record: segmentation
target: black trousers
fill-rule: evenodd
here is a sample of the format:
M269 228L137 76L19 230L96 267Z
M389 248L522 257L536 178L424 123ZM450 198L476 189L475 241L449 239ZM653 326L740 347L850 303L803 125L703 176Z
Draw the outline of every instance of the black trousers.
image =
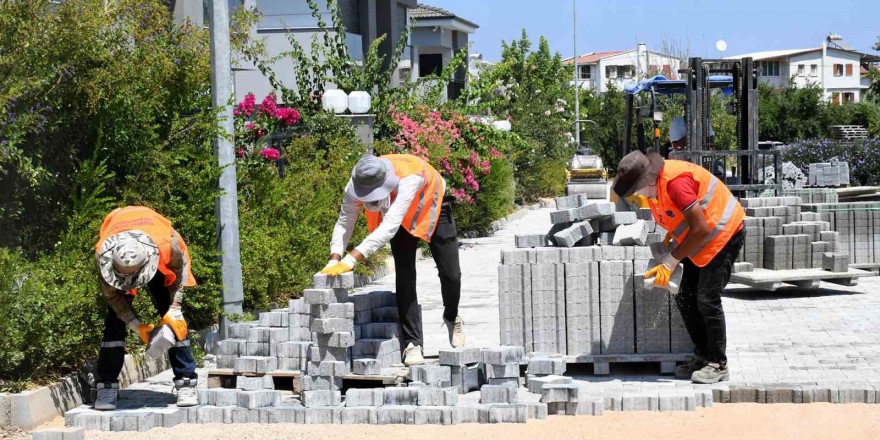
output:
M410 343L423 346L422 326L416 290L416 252L420 239L411 234L402 226L390 242L396 273L396 296L398 313L404 340L404 346ZM454 321L458 315L461 286L461 274L456 226L450 202L443 202L437 226L429 244L433 259L437 267L441 285L441 292L444 308L443 318L449 321Z
M125 354L124 347L127 331L127 324L119 319L112 308L108 306L108 311L106 316L103 337L96 368L96 382L116 383L123 367ZM190 346L190 341L188 337L182 341L178 341L175 346L169 349L169 358L174 376L174 380L186 378L194 379L198 377L195 371L196 365ZM155 275L147 285L153 304L159 317L164 316L169 309L173 299L164 284L165 276L158 270ZM127 295L129 301L133 301L133 296ZM145 290L139 289L140 294Z
M745 237L745 229L734 234L722 250L704 267L698 267L688 257L682 261L684 269L679 293L674 298L683 318L687 330L695 346L694 352L711 362L726 364L726 325L721 296L723 290L730 278L733 266L743 245Z

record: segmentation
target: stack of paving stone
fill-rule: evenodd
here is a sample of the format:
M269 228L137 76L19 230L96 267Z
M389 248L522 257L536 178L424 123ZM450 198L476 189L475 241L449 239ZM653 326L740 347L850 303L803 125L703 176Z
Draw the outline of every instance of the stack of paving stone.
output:
M553 225L548 234L515 235L516 248L532 248L548 246L566 247L599 245L644 245L663 240L666 231L656 225L649 209L640 209L636 211L621 210L617 208L629 208L624 204L616 204L605 201L590 201L582 194L556 198L557 210L550 214Z
M386 291L372 291L350 295L349 300L354 304L354 333L356 341L352 349L352 373L360 375L376 375L381 373L383 369L401 364L401 334L398 321L395 293Z
M848 186L850 183L850 172L848 162L841 161L835 158L829 162L821 163L813 163L809 164L809 178L808 182L809 186L818 187L829 187Z
M290 300L288 309L281 309L260 313L258 321L230 324L230 338L219 342L217 358L218 368L232 368L236 373L249 374L263 374L277 370L292 371L305 369L311 336L309 332L303 330L302 322L308 322L308 316L301 312L308 309L302 299Z
M664 353L686 353L691 347L678 310L665 294L662 303L641 288L652 254L649 246L587 246L589 247L519 249L502 252L502 263L499 267L499 311L501 344L521 345L529 352L573 355ZM651 334L660 327L664 327L659 337L666 343L638 344L641 335Z
M314 343L309 349L309 358L307 374L302 376L302 401L305 407L312 408L338 406L341 402L342 376L351 373L351 359L350 348L355 344L354 325L354 305L349 300L348 292L353 286L353 275L348 273L337 277L330 277L320 274L314 275L314 288L304 290L303 295L304 302L310 306L311 314L310 328L313 334Z
M830 204L804 203L804 200L818 200L834 198L826 192L814 192L807 190L789 190L789 196L739 199L747 214L743 222L746 234L744 247L737 261L748 265L736 265L736 271L748 271L755 267L773 270L785 270L815 268L824 268L825 253L839 254L842 250L842 234L834 230L833 215L824 215L814 211ZM860 236L866 243L871 232L869 225L865 222L865 233ZM880 216L878 216L878 231L880 231ZM841 218L849 219L849 215L845 214ZM837 202L829 205L838 206Z
M821 203L836 203L839 201L837 192L833 189L811 188L804 188L802 189L788 189L783 191L783 196L797 196L801 198L802 204Z
M460 393L463 394L479 389L486 379L481 368L483 359L481 349L475 348L460 347L460 348L441 350L439 352L439 364L450 368L450 385L458 388Z
M836 231L839 235L839 243L835 250L849 255L852 264L880 264L880 202L847 202L845 203L818 203L804 204L803 209L808 211L822 221L829 222L831 231Z

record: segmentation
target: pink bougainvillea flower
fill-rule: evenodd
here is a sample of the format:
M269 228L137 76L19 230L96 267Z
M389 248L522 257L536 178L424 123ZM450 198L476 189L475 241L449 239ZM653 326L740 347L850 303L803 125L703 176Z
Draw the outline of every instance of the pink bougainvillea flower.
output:
M284 107L279 107L275 113L275 117L280 121L286 126L292 126L297 124L300 120L300 114L296 109L292 108Z
M244 158L246 155L246 150L243 148L237 148L236 151L236 156L239 158Z
M259 111L270 116L275 116L277 105L277 100L274 92L266 96L262 102L259 107Z
M243 114L246 116L251 116L253 112L255 103L255 97L252 93L248 93L245 97L243 101L237 104L237 112L236 116Z
M254 123L252 122L248 122L245 124L245 128L248 130L253 130L254 128Z
M272 161L277 161L280 157L280 151L274 148L264 148L260 153L264 159Z

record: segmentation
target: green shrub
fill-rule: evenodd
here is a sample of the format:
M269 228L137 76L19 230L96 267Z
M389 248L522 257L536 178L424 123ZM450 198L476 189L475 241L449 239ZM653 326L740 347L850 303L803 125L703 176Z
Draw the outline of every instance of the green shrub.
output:
M491 159L490 173L481 181L480 191L474 203L457 205L454 210L458 232L473 231L487 231L493 221L504 217L512 211L514 198L513 171L512 167L506 159Z
M554 160L548 159L539 161L527 167L522 168L519 172L519 177L516 184L517 198L527 201L534 201L542 197L553 197L564 195L566 183L566 169L567 161L560 159Z

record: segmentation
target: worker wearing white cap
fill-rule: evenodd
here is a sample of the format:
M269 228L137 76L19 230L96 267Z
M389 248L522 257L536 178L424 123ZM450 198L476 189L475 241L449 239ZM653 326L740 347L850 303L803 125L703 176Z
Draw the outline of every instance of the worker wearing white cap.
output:
M390 242L396 273L396 295L398 314L404 341L404 362L407 366L423 364L421 318L416 292L416 253L420 239L427 242L438 271L444 308L443 318L448 330L451 347L464 346L463 320L458 314L461 284L457 234L451 204L443 199L447 186L438 171L419 157L405 154L392 154L379 157L368 154L359 160L346 187L340 212L331 241L331 259L321 273L334 276L351 271L357 263ZM354 229L362 205L364 209L370 234L343 258L343 254Z
M673 119L669 129L669 140L673 149L676 151L686 150L688 144L687 133L687 129L684 117L680 117ZM709 131L709 137L714 137L715 135L714 131L710 126Z

